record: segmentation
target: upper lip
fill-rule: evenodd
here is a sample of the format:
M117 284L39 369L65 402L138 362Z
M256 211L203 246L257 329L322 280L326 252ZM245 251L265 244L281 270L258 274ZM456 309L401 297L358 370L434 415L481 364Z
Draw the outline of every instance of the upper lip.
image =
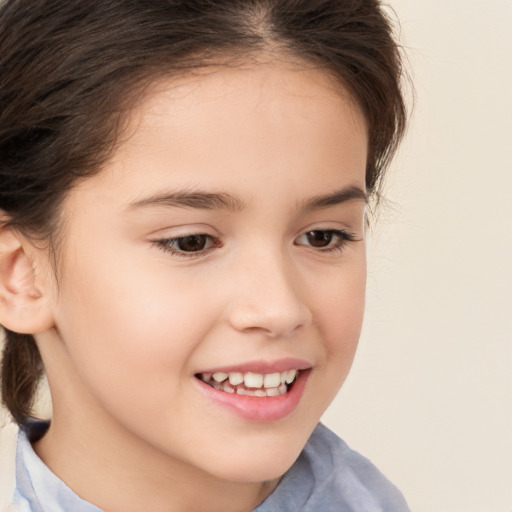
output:
M294 358L284 358L282 359L272 361L260 360L251 361L233 365L215 367L203 370L196 373L214 373L218 372L229 373L235 372L244 373L256 373L265 374L281 372L294 369L299 370L303 370L311 368L312 364L306 360Z

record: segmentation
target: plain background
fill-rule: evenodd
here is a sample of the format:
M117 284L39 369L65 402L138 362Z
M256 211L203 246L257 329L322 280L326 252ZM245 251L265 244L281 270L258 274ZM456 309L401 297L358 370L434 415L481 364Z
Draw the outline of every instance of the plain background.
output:
M373 230L370 250L367 315L359 350L352 372L341 392L323 420L356 449L372 459L403 492L414 512L512 512L512 228L512 202L509 198L512 179L512 0L391 0L400 20L416 92L415 110L408 136L390 172L386 195L388 199Z
M370 258L367 310L363 334L352 372L335 402L326 415L324 421L353 446L374 461L402 490L414 512L512 512L512 85L512 0L390 0L402 24L402 40L407 48L416 94L416 106L408 136L390 173L387 194L390 204L384 206L374 230Z

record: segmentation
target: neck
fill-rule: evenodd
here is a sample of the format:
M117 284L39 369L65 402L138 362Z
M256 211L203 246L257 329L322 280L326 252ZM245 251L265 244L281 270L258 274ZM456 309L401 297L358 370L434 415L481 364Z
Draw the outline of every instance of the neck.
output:
M133 436L118 429L114 445L111 435L115 428L106 436L104 425L88 424L85 417L76 426L75 418L58 414L58 408L54 413L51 425L45 436L34 444L35 451L50 469L80 497L106 511L137 512L141 510L188 512L215 510L230 512L250 511L265 499L276 487L278 481L251 483L225 481L160 452L155 448L145 445Z

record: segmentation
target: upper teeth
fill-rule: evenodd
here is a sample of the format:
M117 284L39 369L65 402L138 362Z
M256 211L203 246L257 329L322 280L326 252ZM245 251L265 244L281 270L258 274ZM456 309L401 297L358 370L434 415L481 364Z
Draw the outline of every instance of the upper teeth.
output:
M268 389L273 388L277 388L283 384L291 384L297 376L298 370L293 369L287 371L264 374L249 372L243 374L239 372L231 372L227 373L223 372L216 372L212 374L201 374L201 379L207 382L212 378L215 382L220 383L224 382L228 380L231 386L236 386L243 383L248 388L264 388Z

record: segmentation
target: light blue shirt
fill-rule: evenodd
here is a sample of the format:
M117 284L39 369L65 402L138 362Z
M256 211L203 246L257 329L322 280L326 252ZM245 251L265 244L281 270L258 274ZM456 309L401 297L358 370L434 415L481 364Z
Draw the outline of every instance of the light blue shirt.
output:
M319 424L314 431L298 459L282 479L275 491L252 512L409 512L409 508L400 492L378 471L372 463L351 449L340 439L323 425ZM81 499L54 474L48 468L35 453L25 433L21 430L18 440L16 459L16 484L14 498L14 504L16 512L103 512L99 508Z

